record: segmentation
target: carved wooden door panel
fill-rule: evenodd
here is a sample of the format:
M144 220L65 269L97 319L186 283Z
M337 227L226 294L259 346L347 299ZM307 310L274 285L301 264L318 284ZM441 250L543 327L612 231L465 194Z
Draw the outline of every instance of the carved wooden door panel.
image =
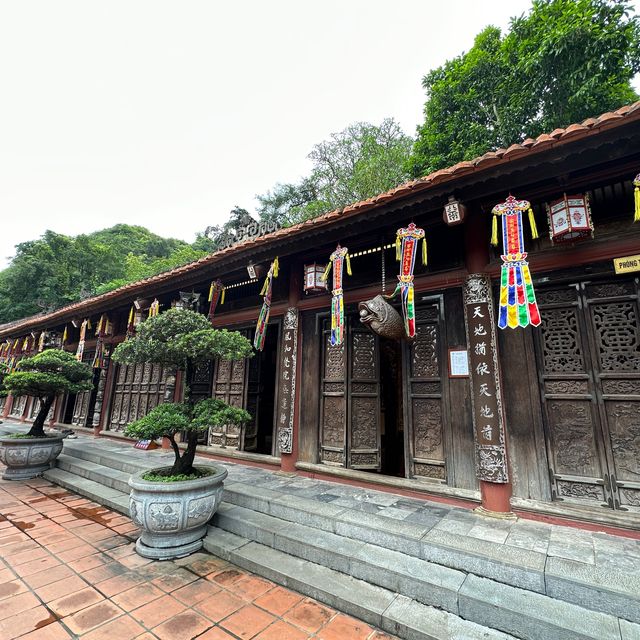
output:
M326 464L337 466L346 466L346 431L347 405L346 382L347 378L346 365L346 353L344 341L341 345L331 345L330 321L325 320L322 335L322 364L321 379L320 444L320 461Z
M109 430L121 431L131 422L146 415L151 409L163 402L168 378L172 372L157 364L144 363L146 364L120 365L117 371L112 397L111 409L108 424Z
M246 410L251 414L252 418L250 422L246 425L242 436L241 449L245 451L255 451L257 448L257 438L261 390L261 363L262 359L257 355L249 359L246 365L246 384L247 388L246 397ZM275 375L274 371L271 375Z
M232 406L245 407L245 360L230 361L222 359L217 359L215 367L213 397L217 398ZM224 425L219 427L211 427L209 434L209 443L217 446L238 448L240 444L240 429L233 425Z
M543 322L540 332L536 332L536 348L545 418L546 437L553 497L595 505L626 509L640 506L640 344L637 283L630 281L618 281L614 283L583 283L540 291L538 298Z
M629 279L602 283L583 284L582 289L588 321L589 335L592 349L598 408L604 437L608 468L608 472L605 476L605 489L609 494L606 501L617 509L640 511L640 324L638 280Z
M190 396L193 401L210 398L213 381L214 365L213 359L201 362L197 362L190 373L189 388L190 386ZM199 433L198 440L199 443L206 444L208 440L208 435L206 431ZM186 432L182 432L183 443L186 440Z
M353 325L348 332L349 356L348 404L348 468L380 470L381 464L381 426L379 356L378 336L365 327Z
M447 404L443 401L447 380L442 376L443 359L442 352L444 344L441 307L442 301L438 299L427 305L419 307L416 311L416 337L413 343L407 345L404 350L406 381L405 389L407 396L406 406L407 444L407 468L409 477L436 479L446 481L446 474L444 432L445 413L443 407Z
M321 384L320 458L323 463L357 469L381 470L380 382L378 337L366 328L353 323L347 318L345 341L340 345L330 345L330 321L325 319L323 333L323 350Z
M88 410L91 396L91 391L81 391L76 396L71 424L75 426L85 427L87 423Z

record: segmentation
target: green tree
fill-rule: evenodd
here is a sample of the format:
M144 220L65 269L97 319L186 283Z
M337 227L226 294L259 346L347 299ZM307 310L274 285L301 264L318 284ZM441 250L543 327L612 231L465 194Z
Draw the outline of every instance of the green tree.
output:
M272 191L257 196L259 203L258 212L262 220L275 220L286 226L373 196L396 186L408 178L404 167L410 156L413 140L403 132L398 123L388 117L379 125L361 122L352 124L342 131L332 134L329 139L315 145L308 156L313 164L311 174L296 184L277 184Z
M41 238L16 245L16 254L9 266L0 273L0 324L45 311L49 311L86 297L107 291L126 283L146 277L202 257L206 252L192 247L183 241L163 238L142 227L126 225L117 225L108 229L72 237L46 230Z
M234 360L251 357L253 353L251 343L238 332L213 329L206 317L193 311L174 308L139 324L134 337L118 345L113 354L113 361L127 363L157 363L183 370L188 380L195 364L215 358ZM229 406L218 400L202 400L194 404L188 400L185 404L168 403L153 410L145 417L130 424L125 431L128 436L149 438L168 437L176 456L170 475L191 475L198 441L198 433L212 425L227 424L241 424L251 418L245 410ZM187 447L182 455L174 437L180 430L187 430Z
M638 99L630 81L640 69L640 23L627 2L618 0L535 0L529 13L511 20L509 32L503 36L498 28L488 26L476 38L470 50L427 74L422 81L428 97L424 109L425 121L418 129L418 135L407 169L414 178L517 142L619 107Z
M86 363L78 362L72 354L56 349L50 349L31 357L23 358L19 363L16 371L5 376L3 382L3 391L11 394L15 397L23 395L33 396L40 400L40 408L30 430L27 435L35 437L45 437L44 424L47 415L57 395L61 393L75 393L92 388L93 371Z

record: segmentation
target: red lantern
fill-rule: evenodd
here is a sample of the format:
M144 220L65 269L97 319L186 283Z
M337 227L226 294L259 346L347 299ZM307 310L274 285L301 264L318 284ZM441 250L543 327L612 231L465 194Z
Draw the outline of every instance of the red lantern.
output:
M551 241L556 244L578 241L593 236L593 226L588 198L586 194L568 196L564 194L563 198L546 205Z
M326 265L311 263L313 264L304 265L304 289L305 293L313 293L327 291L327 284L323 277Z

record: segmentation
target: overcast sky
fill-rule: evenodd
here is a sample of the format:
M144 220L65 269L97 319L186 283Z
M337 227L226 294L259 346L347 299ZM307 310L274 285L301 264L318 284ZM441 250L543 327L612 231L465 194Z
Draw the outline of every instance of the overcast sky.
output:
M312 146L355 121L378 122L392 116L412 135L422 118L424 95L420 80L427 71L470 47L474 36L489 23L505 28L510 17L529 9L526 0L449 1L401 0L246 1L242 2L131 0L124 1L0 0L0 269L18 242L38 238L46 229L73 235L123 223L144 225L156 233L192 241L197 231L225 220L234 204L255 211L255 194L265 192L277 182L295 181L309 171L307 156Z

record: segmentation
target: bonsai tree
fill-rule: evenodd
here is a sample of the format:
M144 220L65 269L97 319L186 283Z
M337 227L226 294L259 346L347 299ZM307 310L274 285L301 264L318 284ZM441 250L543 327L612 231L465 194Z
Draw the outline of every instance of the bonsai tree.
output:
M193 311L173 308L159 315L151 317L138 325L135 336L120 344L113 352L112 359L117 362L129 364L140 363L155 363L180 369L185 372L187 381L197 362L219 358L235 360L253 356L252 344L238 332L213 329L206 317ZM175 454L175 461L168 475L182 477L197 475L193 467L199 433L211 426L227 424L243 424L251 418L247 412L216 399L201 400L197 403L190 400L187 386L185 393L185 402L160 404L143 417L129 424L125 430L126 435L140 439L168 438ZM175 438L179 431L187 431L187 448L182 454Z
M30 430L27 435L33 437L46 437L44 430L44 423L57 394L64 393L75 393L93 388L92 380L93 374L91 367L85 363L78 362L73 354L57 349L50 349L31 357L24 358L18 363L17 370L5 376L3 382L3 392L16 396L29 395L40 399L40 408Z

